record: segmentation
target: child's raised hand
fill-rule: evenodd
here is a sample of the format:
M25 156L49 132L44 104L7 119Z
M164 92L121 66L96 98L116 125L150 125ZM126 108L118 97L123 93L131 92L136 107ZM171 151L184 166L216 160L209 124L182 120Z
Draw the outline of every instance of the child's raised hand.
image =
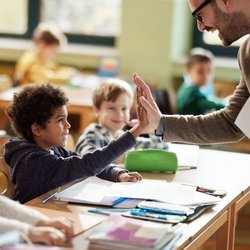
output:
M136 138L141 134L146 133L147 129L148 131L149 124L147 119L147 115L146 111L142 106L140 103L140 98L143 98L143 92L141 88L139 87L138 87L136 92L137 98L137 111L138 123L135 124L130 131L134 137L135 138Z
M151 127L155 130L159 126L160 120L162 115L155 101L154 100L149 87L148 86L137 74L134 74L133 76L135 84L140 91L139 95L140 95L137 100L144 109L146 109L146 111L147 119Z
M144 92L143 92L142 88L138 87L136 88L137 100L137 112L138 120L141 126L146 127L148 127L148 123L146 111L143 107L140 102L140 99L144 96Z
M143 177L137 172L130 172L126 173L122 172L120 173L119 173L118 177L118 181L121 182L135 182L143 179Z

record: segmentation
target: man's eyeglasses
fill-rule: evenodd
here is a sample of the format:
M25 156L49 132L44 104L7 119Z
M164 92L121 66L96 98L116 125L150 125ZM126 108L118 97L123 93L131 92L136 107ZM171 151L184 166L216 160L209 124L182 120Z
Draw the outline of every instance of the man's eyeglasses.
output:
M203 22L202 16L198 15L197 13L199 12L207 5L212 1L210 0L205 0L203 3L192 12L193 17L200 22Z

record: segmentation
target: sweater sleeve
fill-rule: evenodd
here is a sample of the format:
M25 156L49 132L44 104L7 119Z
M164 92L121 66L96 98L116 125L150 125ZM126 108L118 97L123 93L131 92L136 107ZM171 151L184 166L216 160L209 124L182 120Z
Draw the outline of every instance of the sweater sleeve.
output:
M8 232L9 231L13 230L17 230L26 234L28 233L28 231L31 226L30 224L13 219L5 218L0 216L0 233Z
M27 225L36 225L36 223L40 220L47 219L47 217L40 213L24 205L19 204L19 203L8 198L3 196L0 196L0 215L1 217L6 219L4 222L8 219L9 219L10 225L15 224L13 221L19 221L18 226L20 223L20 227L28 228L27 227ZM1 222L0 225L2 225Z
M203 144L220 143L235 142L241 140L244 136L241 130L234 123L241 109L249 97L250 83L250 71L249 67L250 61L250 37L241 45L239 52L238 59L241 72L240 82L229 101L228 105L223 109L206 115L192 116L188 115L184 116L178 115L169 116L169 115L164 116L161 122L163 123L164 131L164 141L177 141L182 142Z
M30 186L35 186L43 193L70 182L83 178L87 178L94 175L98 175L100 173L106 168L109 167L105 171L102 176L113 173L115 173L111 180L116 179L117 174L117 170L110 169L109 165L117 158L136 144L136 141L130 132L125 132L122 136L110 142L106 147L102 148L90 153L88 153L82 156L78 155L73 155L66 158L55 155L49 154L42 152L38 156L38 154L31 155L27 161L29 172L36 172L36 175L33 175L33 178L28 180ZM24 170L21 174L25 177L27 175Z

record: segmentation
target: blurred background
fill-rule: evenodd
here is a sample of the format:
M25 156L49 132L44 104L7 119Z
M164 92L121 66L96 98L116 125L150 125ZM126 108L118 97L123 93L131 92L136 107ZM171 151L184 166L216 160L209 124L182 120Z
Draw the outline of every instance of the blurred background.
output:
M132 73L136 72L144 78L154 91L167 89L170 93L171 104L163 100L159 105L173 105L171 112L175 114L175 96L182 83L185 70L185 60L191 49L195 47L200 47L210 50L215 56L214 62L215 66L214 79L212 83L212 88L215 95L222 98L231 94L240 80L240 74L237 62L237 54L239 46L244 38L238 41L231 48L222 48L216 34L200 33L191 14L186 0L7 0L0 0L0 94L14 86L15 66L23 52L32 48L32 33L40 22L54 22L68 38L68 44L63 46L55 59L57 63L75 68L84 75L94 75L101 76L105 75L105 68L110 66L113 70L111 75L132 81ZM249 249L247 241L249 237L249 217L240 217L241 232L238 229L237 244L236 249ZM250 152L250 141L246 139L241 142L234 144L213 146L213 148L245 152ZM77 118L71 117L72 128L77 132L81 132L73 122L77 122ZM202 249L214 249L214 244L211 239ZM5 116L1 112L1 119Z

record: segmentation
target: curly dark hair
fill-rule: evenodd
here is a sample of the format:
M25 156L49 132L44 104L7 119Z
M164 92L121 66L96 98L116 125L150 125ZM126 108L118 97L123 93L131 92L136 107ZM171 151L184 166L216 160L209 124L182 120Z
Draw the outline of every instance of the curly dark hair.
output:
M33 84L25 87L22 91L14 94L14 98L12 104L7 108L6 112L9 117L13 129L17 134L17 135L31 142L34 142L33 135L31 128L32 124L36 123L45 129L46 125L46 122L52 117L54 110L68 103L68 99L63 91L58 87L53 86L51 83L46 82L42 84Z

